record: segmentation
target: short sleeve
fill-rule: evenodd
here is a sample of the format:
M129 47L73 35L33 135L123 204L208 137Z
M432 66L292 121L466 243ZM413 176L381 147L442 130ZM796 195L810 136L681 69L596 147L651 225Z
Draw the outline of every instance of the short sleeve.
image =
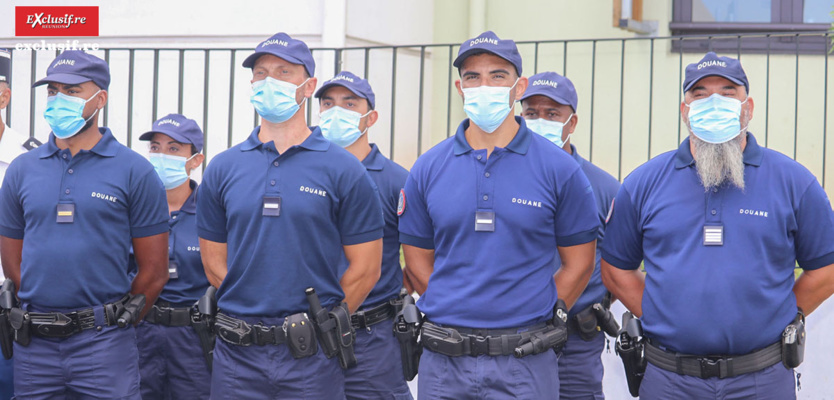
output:
M25 227L25 222L23 208L20 199L20 181L18 172L18 168L19 163L12 162L7 171L0 189L0 235L14 239L23 239Z
M587 243L596 239L600 228L597 209L592 187L586 176L577 168L565 182L558 192L557 203L555 214L555 233L557 247L567 247Z
M815 269L829 265L834 264L834 215L828 197L820 185L814 180L806 190L799 203L799 207L796 211L797 229L795 236L796 258L801 268L808 270Z
M638 268L643 259L643 237L638 210L633 204L629 193L625 186L621 186L612 204L608 215L604 240L601 247L601 254L603 259L610 264L620 269L633 270Z
M168 232L168 214L166 194L163 184L153 169L148 165L148 171L131 183L129 198L129 214L131 237L136 238L146 237Z
M383 237L383 228L384 224L378 189L366 172L363 172L347 190L341 200L338 218L338 224L342 245L353 245L373 241Z
M400 241L401 243L425 249L434 249L434 230L432 222L427 209L426 195L424 191L424 186L418 183L418 175L414 168L408 176L404 187L401 191L398 206Z
M226 243L227 239L227 230L226 211L218 190L219 180L211 163L207 168L201 183L198 187L198 192L196 197L197 207L197 229L199 237L211 241L219 243Z

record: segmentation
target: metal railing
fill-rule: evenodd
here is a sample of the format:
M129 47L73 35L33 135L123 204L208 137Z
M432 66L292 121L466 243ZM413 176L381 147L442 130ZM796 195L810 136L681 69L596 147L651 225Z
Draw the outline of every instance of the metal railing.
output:
M750 127L763 145L775 148L804 163L826 185L827 176L829 56L830 33L820 32L570 40L517 42L524 61L524 76L547 70L559 72L573 80L580 98L580 124L573 139L581 154L621 179L633 168L657 154L674 149L686 133L677 111L683 98L680 88L685 66L700 59L702 54L684 53L684 41L706 42L704 50L723 49L723 54L740 58L751 80L751 95L757 100L756 117ZM241 48L203 49L109 48L94 52L110 63L112 78L108 105L103 112L103 125L112 127L117 138L137 149L137 136L148 129L154 120L170 112L182 113L201 122L206 136L206 159L243 140L259 121L248 100L250 72L239 64L253 50ZM458 44L427 44L417 45L313 49L319 84L345 68L369 78L376 93L380 121L370 131L386 155L408 167L428 148L452 134L465 115L453 84L457 76L451 62L457 54ZM44 141L50 130L41 116L45 103L45 90L25 89L45 74L45 69L58 51L13 51L13 100L6 113L6 122ZM312 126L318 121L318 101L309 101L306 114ZM745 39L768 45L751 54L742 50ZM808 40L820 42L818 53L807 51ZM737 52L726 52L735 41ZM793 42L795 52L785 54Z

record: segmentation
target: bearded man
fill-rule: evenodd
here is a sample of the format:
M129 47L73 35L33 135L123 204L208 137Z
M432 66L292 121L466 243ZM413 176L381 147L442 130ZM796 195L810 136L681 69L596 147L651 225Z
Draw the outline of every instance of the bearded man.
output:
M728 399L733 398L796 399L794 369L802 360L805 318L834 292L834 218L828 197L812 173L797 162L773 150L760 147L753 134L746 130L755 109L747 78L738 60L710 53L686 68L681 116L691 134L677 150L660 155L634 170L624 181L610 210L602 254L601 270L604 284L634 315L641 317L647 366L639 390L640 399ZM797 263L804 272L795 280L794 269ZM643 262L646 276L637 269Z

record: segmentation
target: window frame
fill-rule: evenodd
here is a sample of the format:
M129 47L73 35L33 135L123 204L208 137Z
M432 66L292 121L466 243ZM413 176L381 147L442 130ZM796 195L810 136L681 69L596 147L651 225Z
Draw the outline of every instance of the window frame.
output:
M693 0L673 0L672 20L669 25L672 36L695 36L681 40L672 41L672 50L676 52L701 53L708 51L747 53L774 53L825 54L829 47L827 38L823 35L800 35L804 33L826 33L832 25L827 23L802 23L804 0L771 0L771 23L731 22L692 22L692 8ZM758 37L746 37L742 39L732 36L732 34L764 33ZM768 37L765 33L777 35L779 37ZM714 34L719 37L709 37Z

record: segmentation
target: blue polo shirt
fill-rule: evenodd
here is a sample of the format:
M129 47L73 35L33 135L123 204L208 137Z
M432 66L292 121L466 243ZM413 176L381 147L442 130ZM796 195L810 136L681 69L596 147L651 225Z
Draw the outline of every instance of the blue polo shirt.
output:
M362 162L371 178L378 188L384 220L383 253L381 277L364 302L363 307L375 305L385 302L398 295L402 286L403 276L400 261L397 207L400 191L404 186L408 173L406 169L381 154L376 144L371 144L371 151Z
M90 150L81 150L73 157L68 149L61 150L55 144L54 134L44 145L20 156L10 165L0 192L0 235L23 240L20 299L38 307L69 309L96 306L119 298L129 291L131 282L128 273L128 256L132 238L145 237L167 232L167 202L164 188L152 166L144 157L117 142L108 128L99 128L103 138ZM58 203L75 205L74 221L70 223L56 223Z
M204 294L209 285L201 260L198 235L196 225L196 196L198 187L195 181L191 180L190 185L192 192L180 209L171 213L168 222L170 228L169 239L169 256L172 261L176 262L178 279L169 279L158 299L179 305L191 305Z
M604 237L605 220L613 200L616 195L620 185L619 181L607 172L589 162L579 155L574 145L571 145L573 159L577 162L590 183L593 190L598 217L601 228L597 235L597 249L595 257L595 267L591 278L585 290L570 310L569 316L573 316L577 313L594 304L602 301L607 289L603 286L600 270L601 252L600 247ZM562 264L559 259L557 266Z
M643 260L647 276L642 301L643 327L649 337L673 351L694 354L746 354L778 341L784 328L797 315L796 301L793 291L795 262L807 271L834 264L834 216L828 198L814 176L800 164L775 151L760 147L752 134L748 134L744 157L745 191L726 184L717 189L706 191L700 182L687 138L678 149L658 156L639 167L627 177L617 195L602 248L602 257L616 268L634 270ZM704 226L723 226L723 246L708 246L704 243Z
M222 311L239 316L281 317L308 310L309 305L305 296L305 289L314 286L323 306L330 306L343 300L344 294L339 282L340 272L347 268L343 247L377 240L383 237L383 221L378 196L363 166L354 156L339 146L330 145L317 126L304 142L278 154L273 142L263 143L257 138L261 127L256 127L247 140L214 157L205 172L197 197L197 225L199 237L215 242L226 243L228 272L218 292L218 306ZM281 198L280 216L263 216L264 196Z
M475 150L468 144L464 133L470 124L468 119L461 123L455 136L442 142L421 156L410 171L404 190L404 202L399 225L401 243L434 250L434 268L426 291L417 304L430 320L440 324L477 328L510 328L530 325L550 318L557 296L553 275L557 246L574 246L595 240L599 226L591 185L579 167L566 152L528 129L523 119L516 117L520 127L513 140L504 148L496 147L488 158L485 150ZM476 212L495 212L494 232L475 231Z

